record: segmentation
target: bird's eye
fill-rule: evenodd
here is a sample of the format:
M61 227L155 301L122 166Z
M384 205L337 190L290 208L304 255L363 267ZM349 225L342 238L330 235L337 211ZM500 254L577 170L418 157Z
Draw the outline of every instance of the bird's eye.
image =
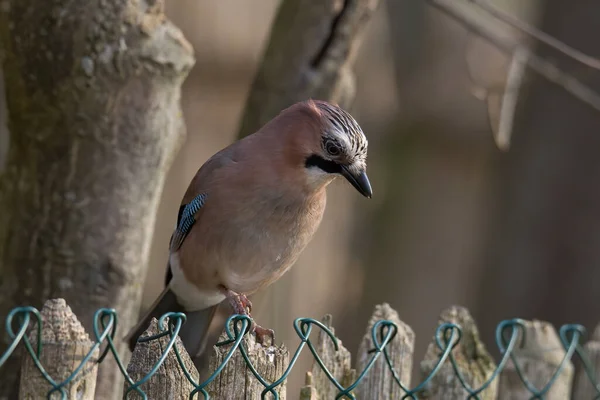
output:
M336 144L332 142L328 142L326 145L326 149L327 153L333 156L336 156L340 154L340 149Z

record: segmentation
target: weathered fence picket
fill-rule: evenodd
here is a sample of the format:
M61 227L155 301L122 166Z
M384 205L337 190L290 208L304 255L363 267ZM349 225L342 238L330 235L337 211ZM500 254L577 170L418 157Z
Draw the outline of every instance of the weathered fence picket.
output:
M337 339L337 344L338 348L336 352L334 341L323 330L319 330L315 347L317 353L321 358L325 366L331 374L344 388L349 386L356 378L356 372L351 366L351 354L342 344L341 340ZM323 400L335 398L339 391L326 375L322 369L315 360L313 364L312 370L307 380L310 384L301 390L305 392L313 391L317 394L317 398ZM322 320L323 325L329 329L335 335L335 330L332 325L332 315L326 315ZM315 325L312 329L318 329ZM342 397L347 399L349 397Z
M421 375L416 383L411 381L415 336L412 330L388 304L376 306L358 350L354 368L350 353L334 335L331 315L325 316L321 323L308 319L300 320L300 330L305 334L309 325L313 334L302 338L304 351L314 351L338 385L333 383L316 358L300 393L300 400L355 399L359 400L436 399L452 400L467 399L493 400L500 399L569 399L580 400L600 398L600 392L585 371L580 371L574 380L574 367L565 348L575 349L577 342L563 343L580 339L581 326L568 326L562 329L563 342L553 326L546 322L513 320L502 324L512 330L511 359L499 368L482 343L474 320L465 308L453 306L440 314L439 325L420 365ZM101 323L96 321L100 344L91 339L63 299L48 300L39 314L43 323L39 338L35 324L29 323L29 338L34 354L40 338L42 345L38 364L27 350L22 353L20 399L93 399L96 385L97 365L100 354L108 343L106 336L111 329L105 327L108 320L116 321L113 310L102 310ZM211 400L233 400L286 399L286 380L289 372L290 354L284 346L263 346L256 343L253 335L244 335L239 348L230 353L233 343L215 347L210 359L210 372L222 368L204 388ZM155 318L142 336L154 338L137 344L126 370L128 378L124 386L124 398L170 399L205 398L199 386L201 378L177 336L169 352L170 334L162 335ZM585 346L592 367L600 368L600 327ZM18 320L24 325L38 312L30 308L20 308L11 315L13 330ZM501 337L502 346L506 347L509 339ZM0 353L0 368L7 357ZM40 365L51 379L39 371ZM589 374L597 378L593 370Z
M195 388L185 376L183 370L180 366L174 351L170 351L156 372L146 382L139 386L149 399L186 399ZM127 368L127 372L134 383L142 380L153 368L165 352L170 340L170 336L165 336L145 342L138 342L133 352ZM184 364L194 381L198 382L199 374L185 349L179 337L177 337L174 344L177 348ZM124 383L124 399L143 399L142 394L132 388L127 379ZM141 339L157 335L161 332L158 325L158 321L154 318L146 331L142 334Z
M489 354L480 338L476 325L468 310L462 307L451 307L441 313L439 322L458 324L462 329L462 334L459 342L457 331L452 338L452 330L446 330L447 340L452 340L453 349L452 354L465 382L472 388L477 389L490 379L496 367L493 359ZM467 399L469 395L458 378L449 357L418 398L425 399L454 400ZM429 344L425 357L421 363L422 381L430 374L440 359L442 352L434 337L433 342ZM488 387L480 393L478 398L482 400L494 400L497 396L497 381L492 381Z
M596 383L591 381L587 373L583 368L579 368L576 374L572 399L594 399L598 397L598 392L595 386ZM584 346L585 353L591 365L594 369L596 373L594 377L597 381L599 377L597 374L600 370L600 325L598 325L594 331L589 341Z
M90 339L85 330L64 299L47 300L40 313L42 318L41 337L38 339L37 330L33 329L28 337L31 345L35 350L39 339L44 344L39 359L40 363L51 378L58 383L65 381L75 371L94 344ZM21 370L19 399L23 400L44 399L52 388L48 381L39 370L27 352L23 351ZM62 393L65 393L68 399L93 400L95 391L98 368L95 362L98 357L97 349L92 355L91 359L70 382L62 386ZM53 399L60 398L60 390L53 395Z
M247 365L242 354L238 349L233 354L232 358L226 363L224 368L214 381L207 386L207 390L211 398L215 400L260 400L265 387L253 374L251 370ZM255 335L246 335L242 341L249 359L259 375L270 385L282 376L289 363L289 351L282 345L265 347L255 341ZM224 361L232 345L226 345L215 348L215 352L210 361L210 371L216 370ZM286 382L284 381L274 389L280 400L286 400ZM270 400L274 397L268 393L265 398ZM226 336L222 334L220 341L226 340Z
M521 332L513 353L521 370L534 389L541 391L550 381L557 371L566 353L564 348L555 329L550 323L535 320L524 322L525 327L524 336ZM532 392L524 385L512 360L510 360L500 375L499 384L499 399L509 398L516 400L527 400L532 399ZM573 378L573 364L569 360L542 399L549 400L562 400L570 398L571 389Z
M372 337L372 330L379 321L385 320L393 322L397 327L396 335L386 348L387 353L401 383L406 386L410 386L413 361L413 356L415 337L414 333L408 325L401 321L396 311L387 304L377 305L369 323L365 335L362 340L359 348L356 367L356 371L364 371L373 355L372 351L375 347ZM385 356L382 354L376 361L356 390L357 398L377 400L400 399L405 393L395 381L386 362Z
M265 387L254 375L247 365L241 352L236 350L219 375L205 387L211 399L216 400L260 400ZM186 399L196 388L186 377L177 359L176 353L173 349L168 354L164 362L153 376L140 387L149 399ZM288 364L289 353L285 347L271 346L267 347L257 344L253 335L246 335L242 341L246 354L258 374L270 385L282 376ZM143 379L152 369L167 349L170 337L165 335L159 339L137 343L127 370L134 383ZM195 383L199 384L199 374L178 336L175 345L187 370ZM231 344L215 348L210 360L210 371L216 370L224 361L232 346ZM157 320L153 319L150 327L141 337L150 337L160 333ZM285 400L285 381L273 389L279 396L279 400ZM136 391L130 390L127 399L143 398ZM193 398L202 399L204 394L199 393ZM224 333L219 340L224 342L227 338ZM127 392L130 385L126 381L124 391Z

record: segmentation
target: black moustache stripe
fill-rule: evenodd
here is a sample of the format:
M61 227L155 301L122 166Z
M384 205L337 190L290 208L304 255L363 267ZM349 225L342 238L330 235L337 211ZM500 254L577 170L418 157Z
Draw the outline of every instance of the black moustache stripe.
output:
M341 166L337 163L333 161L327 160L315 154L313 154L306 159L305 164L307 168L315 166L319 168L328 173L341 173Z

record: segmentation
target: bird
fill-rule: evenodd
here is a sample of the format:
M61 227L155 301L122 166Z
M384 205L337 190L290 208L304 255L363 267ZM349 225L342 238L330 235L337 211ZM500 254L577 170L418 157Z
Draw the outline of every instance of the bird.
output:
M152 318L158 318L168 312L184 312L187 318L179 333L183 345L194 361L201 359L207 347L209 327L220 304L228 303L234 313L251 317L252 305L248 297L275 282L295 263L314 235L323 218L326 204L326 188L336 177L344 177L363 197L372 198L372 189L366 170L368 141L360 126L351 115L336 104L320 100L309 99L289 106L254 133L231 144L210 157L200 168L191 181L182 199L175 228L171 236L164 289L146 313L125 337L132 352L139 337L147 328ZM262 344L269 335L274 341L274 332L252 321L250 329Z

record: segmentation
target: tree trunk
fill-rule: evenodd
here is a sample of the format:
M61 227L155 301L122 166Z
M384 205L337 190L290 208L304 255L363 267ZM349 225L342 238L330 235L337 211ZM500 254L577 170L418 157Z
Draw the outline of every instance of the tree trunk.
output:
M253 133L284 109L297 102L312 98L334 102L345 108L350 108L355 96L355 80L352 66L362 35L379 4L379 0L329 0L316 2L301 0L286 0L280 5L270 35L269 43L247 100L238 136L243 137Z
M10 134L10 146L0 184L0 315L6 315L13 306L26 304L40 307L47 298L65 298L87 330L91 331L93 314L98 307L115 307L120 315L119 337L128 330L137 316L157 207L165 175L184 135L184 127L180 113L180 86L194 62L193 51L179 30L165 19L162 0L80 0L76 1L48 0L42 6L34 0L5 0L0 7L0 40L4 53L3 65ZM121 389L120 375L111 361L102 365L96 398L114 398ZM15 399L16 363L14 359L3 367L0 395Z

